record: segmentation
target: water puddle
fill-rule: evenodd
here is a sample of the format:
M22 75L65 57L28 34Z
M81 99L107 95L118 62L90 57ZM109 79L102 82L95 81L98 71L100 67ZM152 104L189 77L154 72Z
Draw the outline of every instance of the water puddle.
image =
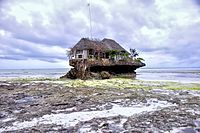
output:
M199 133L193 128L189 127L187 128L179 128L173 129L173 130L169 132L164 132L167 133Z
M27 97L22 98L18 100L16 100L14 101L18 104L30 103L35 101L36 100L32 97L27 96Z
M200 131L200 119L198 119L194 121L194 123L196 127L185 127L175 128L171 131L169 132L172 133L199 133ZM167 131L166 133L168 133Z

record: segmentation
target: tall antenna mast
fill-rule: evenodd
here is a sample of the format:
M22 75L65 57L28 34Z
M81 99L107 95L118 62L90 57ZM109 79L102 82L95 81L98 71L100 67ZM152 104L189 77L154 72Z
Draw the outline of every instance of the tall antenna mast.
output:
M92 40L92 27L91 14L91 1L89 0L88 2L89 14L90 26L90 37Z

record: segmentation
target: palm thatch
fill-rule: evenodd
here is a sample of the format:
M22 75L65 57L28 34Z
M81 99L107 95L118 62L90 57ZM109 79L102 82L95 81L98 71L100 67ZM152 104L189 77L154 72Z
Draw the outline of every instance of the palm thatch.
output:
M126 50L115 41L111 39L104 38L101 42L105 45L107 50L114 50L128 52Z
M102 41L96 40L91 40L87 38L82 38L72 49L72 51L79 50L87 50L91 49L96 51L100 51L102 52L114 50L126 52L129 53L115 41L111 39L104 38Z

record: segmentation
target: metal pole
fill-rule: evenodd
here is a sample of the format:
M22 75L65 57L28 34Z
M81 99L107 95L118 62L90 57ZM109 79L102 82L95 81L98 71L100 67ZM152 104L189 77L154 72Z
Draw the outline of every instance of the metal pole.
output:
M91 1L89 0L88 6L89 8L89 14L90 26L90 37L92 40L92 27L91 14Z

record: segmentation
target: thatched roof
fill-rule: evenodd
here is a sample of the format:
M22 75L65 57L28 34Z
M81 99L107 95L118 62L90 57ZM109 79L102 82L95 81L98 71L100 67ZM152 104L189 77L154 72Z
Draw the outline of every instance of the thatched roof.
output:
M127 52L126 50L115 41L111 39L106 39L105 37L102 41L96 40L91 40L87 38L82 38L72 49L72 51L77 50L85 50L92 49L98 51L108 51L112 50L123 51Z
M123 51L127 51L115 41L111 39L104 38L101 42L106 46L107 50L112 50Z
M86 38L82 38L72 49L73 51L76 50L84 50L89 49L100 50L104 50L105 48L101 41L98 41L90 40Z

